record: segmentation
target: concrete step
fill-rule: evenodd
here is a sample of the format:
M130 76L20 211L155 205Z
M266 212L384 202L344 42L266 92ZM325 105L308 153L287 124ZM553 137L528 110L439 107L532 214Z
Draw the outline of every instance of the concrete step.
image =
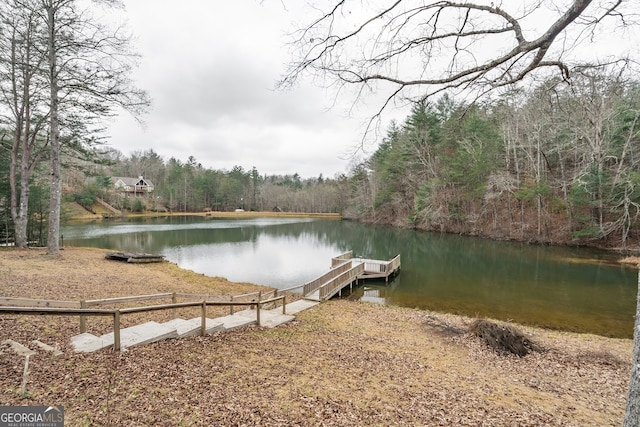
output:
M304 296L304 299L316 302L320 302L320 290L318 289L309 294Z
M282 314L282 307L269 310L260 310L260 326L264 327L271 328L290 321L296 318L292 315ZM236 313L234 316L238 316L257 322L257 317L256 310L244 310Z
M33 340L32 343L42 350L52 353L55 357L61 356L64 353L57 348L49 345L38 340Z
M223 330L231 330L235 329L252 324L256 323L255 315L253 319L249 317L241 315L235 312L235 314L217 318L214 320L223 324ZM247 309L243 311L248 311Z
M113 338L110 343L108 340L104 340L100 337L94 335L90 333L85 332L72 337L71 340L71 344L75 352L91 352L100 350L108 347L113 345Z
M0 344L10 347L13 351L19 355L27 357L36 354L36 352L16 341L10 339L6 339Z
M146 344L166 339L179 337L175 327L168 326L153 321L120 330L120 344L122 349L139 345ZM113 332L97 337L89 333L85 333L74 336L71 340L71 344L76 352L91 352L113 346L114 342L114 333Z
M31 356L37 353L30 348L16 341L9 339L5 339L0 345L1 346L6 346L10 347L13 351L19 355L24 356ZM60 356L64 353L57 348L56 348L38 340L34 340L30 342L41 350L52 353L56 357Z
M310 300L302 299L297 301L290 303L286 305L286 314L291 315L297 314L299 312L307 309L317 305L321 302L317 301Z
M201 324L201 317L197 317L188 320L177 318L163 324L175 328L179 338L191 336L200 334ZM206 333L209 334L225 329L223 323L217 320L206 318Z
M121 330L120 336L121 346L123 348L150 343L171 338L176 338L178 335L176 329L153 321L149 322L127 328ZM108 334L102 335L103 339L110 340L113 344L113 332Z

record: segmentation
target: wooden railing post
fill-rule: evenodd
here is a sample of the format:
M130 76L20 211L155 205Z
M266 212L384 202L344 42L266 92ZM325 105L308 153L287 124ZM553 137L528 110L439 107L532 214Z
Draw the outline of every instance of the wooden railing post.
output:
M121 346L120 337L120 310L116 309L114 312L114 351L120 351Z
M86 315L82 315L81 313L80 318L80 331L81 333L85 333L86 331ZM81 300L80 303L80 308L85 309L86 307L86 302L85 300Z
M177 297L176 292L173 292L172 295L172 304L176 304L177 302ZM172 309L172 317L175 318L177 317L177 311L174 307L174 309Z
M206 334L206 301L204 300L202 301L201 310L201 336L205 336Z
M286 295L283 295L282 304L283 304L282 309L283 307L282 313L285 314L286 314Z
M257 325L260 326L260 309L261 305L260 300L261 302L261 297L262 291L258 292L258 298L256 306L256 315Z
M230 314L233 315L234 313L234 306L232 303L230 306ZM234 303L233 302L234 298L233 296L230 296L230 302Z

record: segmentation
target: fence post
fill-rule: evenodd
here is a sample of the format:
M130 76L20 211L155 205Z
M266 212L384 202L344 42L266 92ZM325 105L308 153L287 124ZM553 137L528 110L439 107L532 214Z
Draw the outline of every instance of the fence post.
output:
M230 306L230 314L233 315L234 313L234 306L232 303ZM234 298L233 296L232 296L230 296L230 302L232 302L233 304Z
M257 325L260 326L260 319L261 297L262 291L258 292L258 297L256 307L256 315Z
M176 304L177 303L177 299L176 292L173 292L172 295L172 304ZM174 307L172 310L172 317L175 318L177 317L177 311Z
M120 337L120 311L121 310L117 309L114 312L114 351L120 351L121 346Z
M283 304L282 309L283 307L282 313L285 314L286 314L286 295L283 295L282 304Z
M206 334L206 301L204 300L202 301L201 310L201 336L205 336Z
M80 331L81 333L85 333L86 331L86 316L82 314L80 316ZM85 300L81 300L80 303L80 308L82 309L86 309L86 302Z

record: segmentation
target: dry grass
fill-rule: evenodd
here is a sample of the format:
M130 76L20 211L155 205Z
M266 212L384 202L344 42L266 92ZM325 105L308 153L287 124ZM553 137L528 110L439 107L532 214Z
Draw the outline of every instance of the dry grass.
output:
M42 352L32 357L27 397L19 394L23 360L4 348L0 354L0 399L3 404L65 405L67 425L255 425L274 426L303 425L383 426L394 425L498 426L591 426L620 425L623 415L630 368L632 341L522 327L525 333L548 351L520 357L499 355L466 330L473 320L450 315L341 300L325 303L299 314L294 322L270 330L254 327L210 336L160 342L119 353L74 354L68 346L69 337L77 332L77 318L0 316L0 342L8 337L26 342L37 338L61 346L65 355L55 358ZM104 251L68 248L58 260L36 251L0 251L1 295L46 298L75 299L174 291L221 294L237 294L256 289L254 285L233 283L181 270L171 263L132 265L103 260Z
M619 261L623 264L628 264L638 266L640 266L640 256L628 256Z

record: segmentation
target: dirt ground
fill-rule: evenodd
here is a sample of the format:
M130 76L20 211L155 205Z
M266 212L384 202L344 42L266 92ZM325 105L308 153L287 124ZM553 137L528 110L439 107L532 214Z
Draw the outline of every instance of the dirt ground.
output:
M63 356L55 357L41 350L31 357L25 395L21 393L24 359L5 347L0 348L0 405L64 405L66 426L176 426L180 425L261 426L593 426L620 425L623 417L630 370L632 341L516 326L546 350L521 357L496 353L466 330L473 319L450 315L343 300L332 300L298 314L295 321L270 330L254 326L208 336L165 341L114 353L108 350L83 355L72 352L68 339L79 332L78 317L0 315L0 342L10 338L28 345L36 339L61 348ZM179 291L215 295L235 295L260 289L254 285L233 283L183 270L170 263L134 265L104 259L105 250L66 248L59 258L46 256L42 250L0 250L0 296L74 300ZM91 333L109 331L110 320L91 318L88 323ZM171 312L152 312L148 320L164 320ZM125 326L143 319L123 317Z

